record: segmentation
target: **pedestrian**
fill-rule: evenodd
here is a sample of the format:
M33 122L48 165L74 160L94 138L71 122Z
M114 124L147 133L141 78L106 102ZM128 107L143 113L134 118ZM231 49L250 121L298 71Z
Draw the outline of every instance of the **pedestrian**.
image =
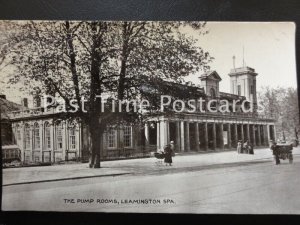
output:
M250 142L249 147L249 154L254 154L254 148L252 144Z
M244 150L247 155L249 152L249 143L247 139L246 142L245 141L243 148L244 146Z
M172 156L174 156L175 150L175 148L174 141L170 141L170 145L172 152Z
M274 157L276 164L276 165L280 164L279 154L278 149L277 143L275 141L271 140L270 141L270 148L273 152Z
M241 141L238 141L237 146L237 153L240 154L242 149L242 145Z
M169 163L169 166L172 166L172 156L173 152L171 146L171 144L167 144L169 145L166 145L164 149L165 157L164 162L166 163L166 167Z

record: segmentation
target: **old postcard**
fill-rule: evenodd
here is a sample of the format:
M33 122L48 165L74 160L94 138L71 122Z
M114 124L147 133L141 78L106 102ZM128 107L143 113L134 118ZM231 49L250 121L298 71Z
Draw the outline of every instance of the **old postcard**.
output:
M300 214L300 178L299 115L295 51L295 24L291 22L210 22L188 21L0 21L0 92L2 163L3 178L2 211L69 211L94 212L179 213L274 214Z

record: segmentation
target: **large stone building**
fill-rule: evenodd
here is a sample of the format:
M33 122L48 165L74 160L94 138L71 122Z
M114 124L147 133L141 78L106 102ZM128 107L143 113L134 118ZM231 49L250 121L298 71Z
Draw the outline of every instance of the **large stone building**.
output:
M257 102L256 85L256 78L257 74L251 67L243 67L230 70L229 74L230 80L230 93L220 92L219 87L220 77L216 71L210 71L200 76L201 85L197 86L190 84L180 85L184 88L190 86L207 100L216 99L216 107L221 100L229 100L231 111L236 107L237 112L189 112L185 111L157 117L150 119L142 128L135 126L127 126L117 129L108 129L103 136L103 146L101 155L102 159L129 157L140 157L148 154L152 151L162 150L165 145L171 141L175 141L176 152L203 151L235 148L238 140L248 140L255 146L268 146L269 140L277 138L273 119L261 117L256 111ZM17 143L22 151L22 161L31 161L55 162L63 160L78 159L87 160L90 141L86 126L81 123L70 124L66 121L56 121L58 113L52 108L45 110L39 107L33 109L27 109L20 111L16 111L10 114L14 136ZM239 105L232 105L233 100L247 100L253 102L255 110L251 113L242 112Z

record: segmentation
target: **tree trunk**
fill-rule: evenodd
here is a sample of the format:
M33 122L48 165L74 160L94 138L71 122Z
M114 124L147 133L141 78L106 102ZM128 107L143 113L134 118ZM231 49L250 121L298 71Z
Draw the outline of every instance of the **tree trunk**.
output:
M101 128L98 120L92 119L90 124L89 125L89 131L91 139L91 150L89 167L92 168L100 168L100 154L102 145L101 140L102 142L102 138L103 132Z
M100 37L96 35L97 31L97 26L100 26L96 22L92 22L91 27L94 33L92 37L92 48L91 53L92 51L91 58L91 78L90 89L89 122L89 126L91 138L92 145L91 147L91 151L90 168L100 168L100 162L101 140L101 135L103 134L103 130L100 122L101 102L101 98L97 98L97 96L100 96L102 92L101 91L100 71L101 65L101 53L98 51L101 46L101 41L102 41ZM105 27L107 25L103 24Z

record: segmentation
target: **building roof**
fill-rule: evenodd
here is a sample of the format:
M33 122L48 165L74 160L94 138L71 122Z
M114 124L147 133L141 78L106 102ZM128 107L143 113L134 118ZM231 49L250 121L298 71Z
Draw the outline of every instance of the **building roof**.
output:
M214 70L212 71L208 71L204 73L199 77L201 80L210 78L213 79L220 81L222 80L218 73Z
M1 120L5 119L9 119L8 113L14 111L19 111L27 109L27 108L21 105L8 100L2 97L0 99L0 106L1 116Z
M235 100L245 100L246 98L247 97L241 96L234 94L223 92L219 92L220 96L220 99Z
M236 76L246 74L253 75L251 76L256 76L258 75L253 68L247 66L243 66L245 67L242 67L231 69L230 73L227 75L232 76Z
M171 95L175 97L179 97L188 98L194 96L200 96L204 97L205 93L204 88L196 86L191 83L188 82L184 84L174 82L170 81L166 81L160 78L155 78L149 79L151 78L145 78L145 82L141 85L141 88L144 93L152 93L156 92L158 94L165 94Z

